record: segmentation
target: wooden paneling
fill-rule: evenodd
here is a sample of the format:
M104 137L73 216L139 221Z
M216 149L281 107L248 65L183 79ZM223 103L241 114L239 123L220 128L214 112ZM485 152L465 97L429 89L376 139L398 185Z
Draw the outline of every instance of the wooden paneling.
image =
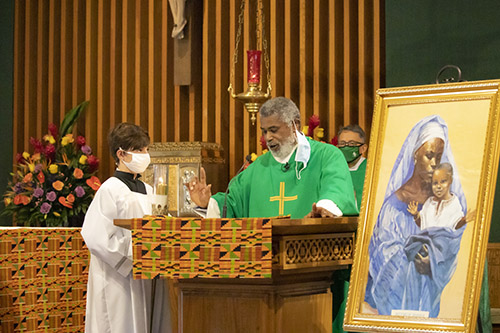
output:
M488 269L489 294L490 300L490 304L491 308L500 308L500 243L489 243L487 251Z
M59 124L66 111L84 100L90 100L90 105L76 128L76 134L84 134L101 161L100 178L107 178L114 169L107 147L106 137L109 129L119 122L126 121L136 123L147 129L153 141L191 141L200 140L221 143L225 149L228 172L231 177L239 169L246 155L252 152L261 153L259 124L253 127L242 104L229 97L228 92L241 0L200 0L189 10L187 36L192 38L192 83L189 87L173 85L174 65L174 40L170 37L173 23L168 0L61 0L21 0L15 2L14 61L14 153L29 149L29 138L45 135L50 122ZM264 31L268 46L273 96L285 96L294 100L301 110L303 124L314 114L319 115L325 131L325 141L330 141L340 126L358 122L369 133L372 115L374 93L384 82L383 15L383 1L354 0L262 0L265 20ZM246 90L246 49L263 48L255 33L258 4L256 0L247 0L233 84L236 93ZM262 72L263 89L267 86L267 74Z

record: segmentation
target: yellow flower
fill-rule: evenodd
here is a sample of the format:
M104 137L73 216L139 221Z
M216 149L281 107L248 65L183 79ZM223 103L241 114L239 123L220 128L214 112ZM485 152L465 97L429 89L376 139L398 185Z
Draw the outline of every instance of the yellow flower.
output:
M54 211L53 214L58 217L62 216L57 212Z
M12 202L12 199L9 197L4 197L4 205L7 206Z
M251 157L252 162L256 160L258 156L254 153L253 154L252 152Z
M50 170L48 171L52 174L54 174L58 172L58 165L56 164L51 164L48 169Z
M34 172L35 166L33 163L29 163L28 166L28 167L30 171L30 172Z
M82 165L87 163L87 157L86 155L82 155L79 160L79 163L82 164Z
M26 160L28 160L30 158L30 154L27 152L23 152L22 157Z
M313 132L314 138L315 140L320 141L324 136L324 129L320 127L316 127Z
M53 136L49 134L45 135L43 138L45 141L50 143L51 144L55 144L56 141L55 140Z
M74 134L68 134L64 136L61 141L61 145L64 146L68 145L70 143L74 142L73 135Z

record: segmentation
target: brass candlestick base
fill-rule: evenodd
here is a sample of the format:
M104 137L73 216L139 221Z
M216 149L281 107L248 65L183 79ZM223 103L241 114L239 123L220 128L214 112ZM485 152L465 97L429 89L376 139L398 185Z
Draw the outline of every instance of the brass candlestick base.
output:
M237 95L232 92L232 88L231 84L228 90L231 95L231 97L244 103L246 109L251 115L251 119L252 125L255 125L256 119L256 114L259 110L260 107L270 96L269 92L263 93L258 83L253 83L249 82L247 91L243 93L237 94Z

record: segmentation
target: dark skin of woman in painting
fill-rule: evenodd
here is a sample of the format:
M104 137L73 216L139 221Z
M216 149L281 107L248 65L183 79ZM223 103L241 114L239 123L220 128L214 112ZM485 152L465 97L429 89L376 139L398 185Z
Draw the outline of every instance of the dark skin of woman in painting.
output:
M395 192L398 199L408 204L414 201L422 205L432 193L432 176L435 168L440 163L444 148L444 141L439 138L434 138L425 142L415 153L414 158L415 163L413 176ZM417 254L414 261L416 270L421 274L427 275L431 275L430 266L430 262L427 249L424 246L421 251Z

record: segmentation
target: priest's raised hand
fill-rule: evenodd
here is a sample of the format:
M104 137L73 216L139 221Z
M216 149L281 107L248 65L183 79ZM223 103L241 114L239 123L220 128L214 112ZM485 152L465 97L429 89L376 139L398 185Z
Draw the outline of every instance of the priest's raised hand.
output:
M200 177L194 177L189 183L185 184L189 191L191 199L194 203L200 207L205 208L207 207L211 196L211 184L207 185L206 182L206 175L205 171L202 166L200 169Z

